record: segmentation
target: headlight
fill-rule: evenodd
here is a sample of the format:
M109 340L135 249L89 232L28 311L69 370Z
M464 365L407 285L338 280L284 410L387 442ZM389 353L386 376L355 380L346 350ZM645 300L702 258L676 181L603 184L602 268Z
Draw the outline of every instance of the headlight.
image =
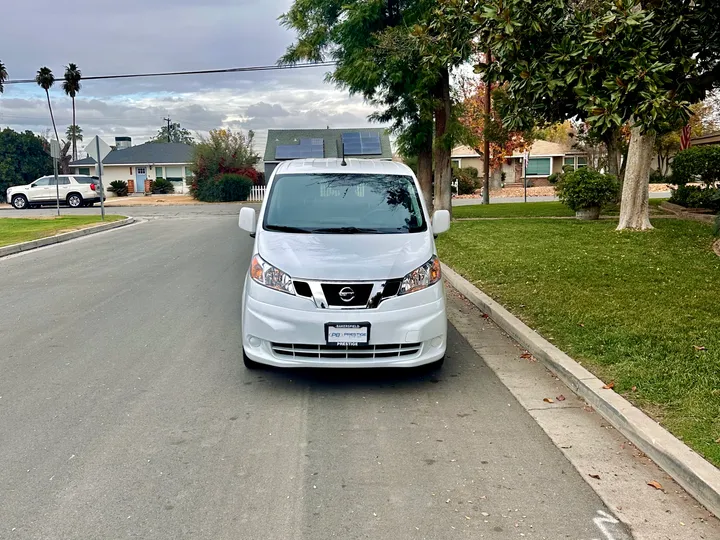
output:
M441 268L439 259L434 255L428 262L406 275L403 280L398 294L402 295L422 290L438 282L441 278Z
M290 276L266 262L259 255L255 255L252 259L251 263L250 272L251 278L258 283L269 288L290 294L295 295L294 287Z

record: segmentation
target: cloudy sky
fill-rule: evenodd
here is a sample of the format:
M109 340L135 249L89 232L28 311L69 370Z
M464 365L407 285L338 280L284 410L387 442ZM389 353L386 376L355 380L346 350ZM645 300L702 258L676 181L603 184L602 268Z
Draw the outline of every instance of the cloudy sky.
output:
M3 9L3 29L0 35L0 59L6 66L11 79L32 79L39 68L48 65L61 80L65 65L74 61L86 76L95 75L210 69L274 64L293 40L294 34L280 27L276 18L293 3L289 0L82 0L35 0L8 2ZM195 133L221 127L256 131L258 151L264 148L267 128L364 127L373 108L324 82L326 67L287 71L91 81L85 81L77 100L77 120L87 139L98 133L111 145L116 135L131 135L134 143L141 143L156 134L166 115ZM0 126L40 133L51 127L44 92L34 84L8 84L0 100ZM71 103L57 82L51 93L58 130L63 132L71 122Z

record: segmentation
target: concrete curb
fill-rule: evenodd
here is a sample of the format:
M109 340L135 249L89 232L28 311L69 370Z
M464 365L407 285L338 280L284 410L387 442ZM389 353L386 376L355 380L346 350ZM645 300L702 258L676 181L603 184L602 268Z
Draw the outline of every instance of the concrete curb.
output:
M443 263L442 268L446 281L492 319L503 330L541 361L578 395L588 402L607 420L636 446L673 478L690 494L716 516L720 516L720 471L618 394L611 390L603 389L604 383L570 357L530 328L500 305Z
M0 248L0 258L19 253L67 241L89 235L110 230L131 224L136 221L132 216L125 219L110 223L103 224L49 237L22 243L10 245Z

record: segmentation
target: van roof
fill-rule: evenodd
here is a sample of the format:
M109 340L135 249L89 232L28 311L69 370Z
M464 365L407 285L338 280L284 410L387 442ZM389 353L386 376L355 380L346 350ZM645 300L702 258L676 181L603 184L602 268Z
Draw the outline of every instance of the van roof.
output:
M413 176L412 170L406 164L384 160L377 160L346 158L346 166L341 165L342 160L337 158L327 158L325 159L301 159L281 162L275 170L275 174L313 174L332 173L355 174L380 174Z

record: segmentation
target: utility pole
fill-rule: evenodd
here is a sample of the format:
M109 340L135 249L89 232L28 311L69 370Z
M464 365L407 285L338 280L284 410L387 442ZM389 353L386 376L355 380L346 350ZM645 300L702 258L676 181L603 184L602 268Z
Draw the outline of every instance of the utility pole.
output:
M167 142L170 143L171 141L171 118L167 117L169 118L164 118L164 122L165 120L167 123Z
M487 137L487 127L490 121L491 107L491 89L489 80L485 80L485 116L483 133L484 135L484 146L483 167L484 171L483 192L483 197L482 204L490 204L489 193L490 152L490 143ZM489 50L486 53L486 61L489 66L491 60L491 54Z

